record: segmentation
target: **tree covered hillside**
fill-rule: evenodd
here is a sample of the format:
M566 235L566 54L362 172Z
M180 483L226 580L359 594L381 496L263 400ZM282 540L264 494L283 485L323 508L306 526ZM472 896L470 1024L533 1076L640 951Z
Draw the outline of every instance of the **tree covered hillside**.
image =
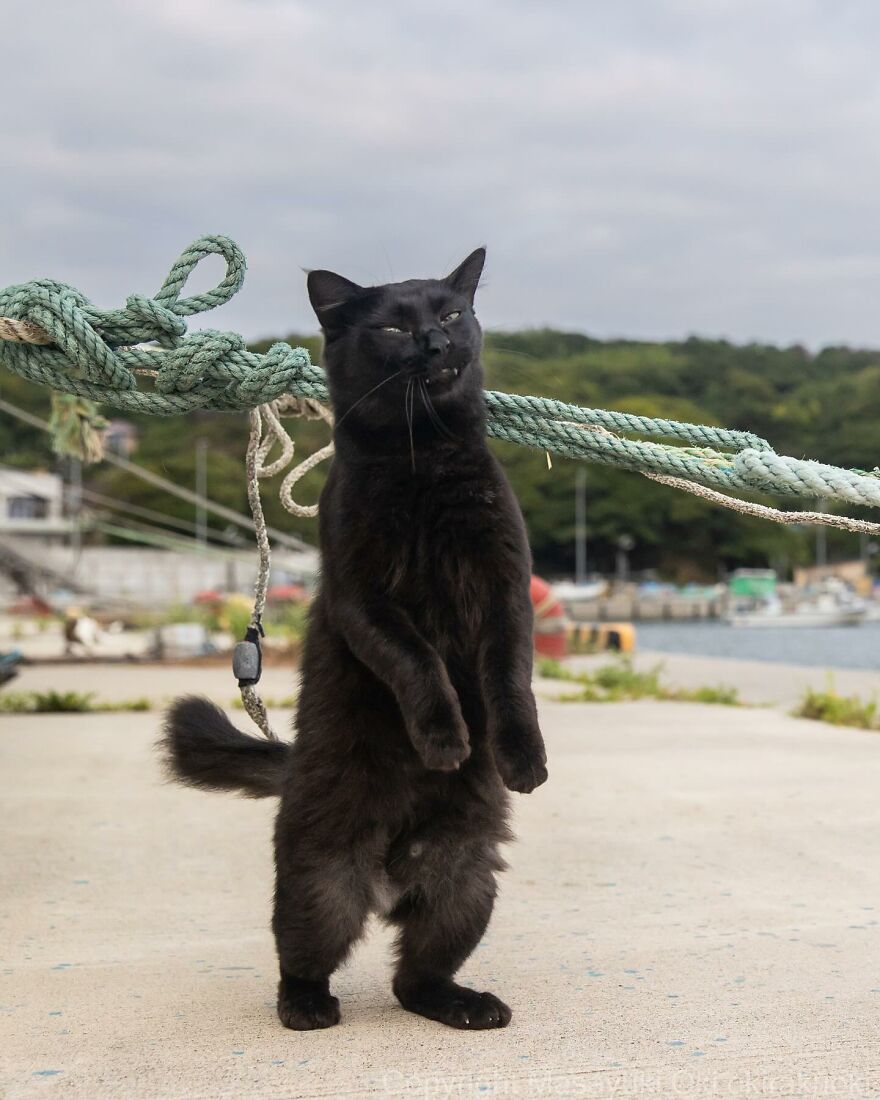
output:
M833 347L814 355L800 347L741 346L693 338L683 342L655 343L595 340L585 335L546 330L487 334L484 358L488 387L520 393L552 396L570 402L748 430L768 438L778 451L841 465L872 469L880 457L880 353ZM782 569L811 558L815 533L787 529L712 507L699 500L632 474L590 465L587 483L588 560L591 569L610 570L618 537L626 533L636 540L631 559L635 568L655 568L666 577L711 579L738 565L772 565ZM227 505L246 511L243 458L247 432L245 416L220 412L165 419L133 416L141 440L133 459L191 488L194 484L196 440L208 441L208 495ZM526 513L538 570L551 574L571 573L573 564L575 462L555 458L549 470L544 454L494 442ZM87 486L102 493L190 521L192 508L104 464L86 471ZM0 444L6 465L50 467L54 460L42 434L0 415ZM48 393L0 370L0 395L36 413L47 416ZM314 541L316 520L296 520L281 509L269 483L264 491L268 521ZM298 451L303 456L326 441L323 423L294 422ZM848 558L859 554L858 536L829 532L830 555ZM302 482L300 499L314 500L324 475L319 469ZM289 342L306 345L317 359L319 340L292 335ZM263 351L271 340L253 346Z

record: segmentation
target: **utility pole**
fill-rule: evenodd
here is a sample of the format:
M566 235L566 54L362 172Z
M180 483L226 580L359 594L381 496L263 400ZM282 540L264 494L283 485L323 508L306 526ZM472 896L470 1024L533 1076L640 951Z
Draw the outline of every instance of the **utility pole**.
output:
M584 465L579 465L576 471L575 490L575 540L576 562L575 581L580 585L585 583L587 579L586 513L586 492L587 472Z
M195 509L196 539L201 546L205 546L207 542L207 512L205 506L205 502L207 495L207 458L208 442L203 436L196 441L195 468L195 490L197 497Z
M630 570L629 554L635 546L635 538L627 533L622 533L616 540L617 549L615 561L615 582L621 585L628 583Z

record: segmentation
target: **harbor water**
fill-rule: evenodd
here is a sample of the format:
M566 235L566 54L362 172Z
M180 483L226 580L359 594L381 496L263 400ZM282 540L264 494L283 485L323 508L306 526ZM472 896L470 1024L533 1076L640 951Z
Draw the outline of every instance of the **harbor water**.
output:
M637 624L638 648L644 650L700 656L748 659L818 667L880 670L880 622L871 622L849 627L814 627L747 629L735 629L721 620L704 621L642 622Z

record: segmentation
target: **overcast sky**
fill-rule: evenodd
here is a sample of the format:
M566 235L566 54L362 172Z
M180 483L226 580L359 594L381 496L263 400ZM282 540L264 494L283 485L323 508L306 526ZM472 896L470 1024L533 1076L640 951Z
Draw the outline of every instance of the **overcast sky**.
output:
M75 284L100 305L117 305L130 291L153 292L181 247L203 232L223 232L237 239L249 258L249 276L238 299L200 324L239 330L249 338L314 329L301 268L330 267L364 283L442 274L481 242L490 250L478 311L486 326L509 328L549 324L605 336L682 337L691 334L778 342L880 344L880 5L870 0L522 0L311 0L6 0L3 31L3 140L0 144L0 285L46 274Z

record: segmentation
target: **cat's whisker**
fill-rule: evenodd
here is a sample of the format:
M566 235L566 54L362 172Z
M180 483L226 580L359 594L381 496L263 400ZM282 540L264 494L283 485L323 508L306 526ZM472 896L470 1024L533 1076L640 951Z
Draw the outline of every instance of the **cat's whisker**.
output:
M365 393L352 405L348 408L345 412L335 423L337 428L360 404L384 385L398 377L404 372L402 368L393 374L384 379Z
M414 379L410 378L408 381L404 399L405 409L408 424L411 456L411 463L413 475L416 471L415 458L413 424L414 402Z
M500 347L494 344L489 350L501 354L513 356L537 362L539 357L531 353L521 351L510 348Z
M443 421L436 409L427 391L427 388L424 382L420 380L420 386L421 394L426 411L431 422L439 434L443 435L451 441L455 441L456 438Z
M437 417L435 411L431 406L429 397L424 386L420 386L420 391L424 407L430 423L438 434L445 434L444 427Z

